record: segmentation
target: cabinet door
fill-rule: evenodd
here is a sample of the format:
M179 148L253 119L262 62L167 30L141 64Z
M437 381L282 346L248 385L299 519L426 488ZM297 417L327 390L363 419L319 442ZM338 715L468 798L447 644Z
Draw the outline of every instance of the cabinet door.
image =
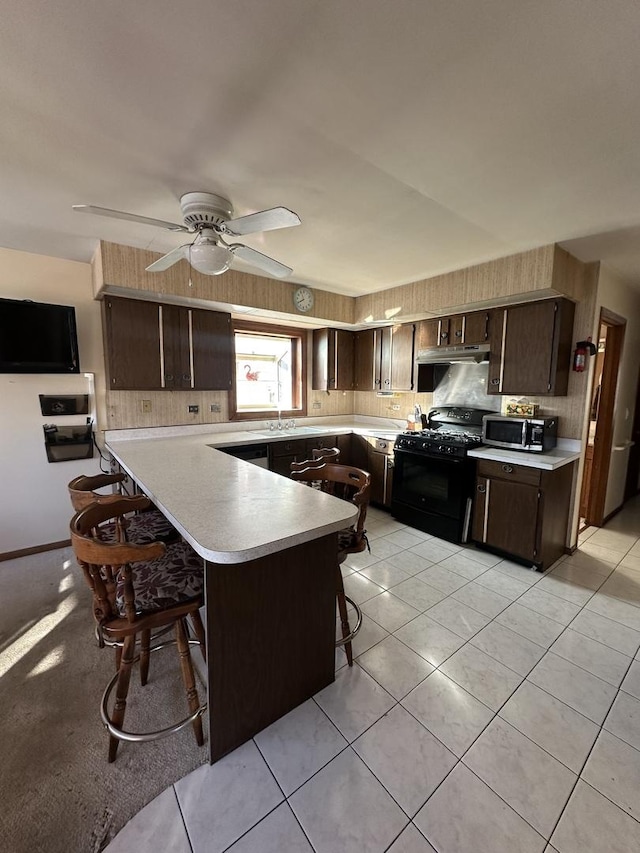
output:
M336 445L340 451L339 464L352 465L352 434L341 434L336 437Z
M405 324L392 327L391 332L391 356L390 389L396 391L410 391L414 389L414 344L415 324Z
M355 340L353 332L335 329L320 329L313 332L312 390L353 390L354 378L354 352Z
M164 387L172 390L193 388L192 381L190 350L189 309L180 306L170 305L161 305L161 322L163 342Z
M449 317L448 337L449 335L448 344L453 345L463 345L466 341L466 315L456 315L450 318Z
M329 329L315 329L313 332L313 351L312 374L312 390L329 390L333 387L328 383L330 382L329 367L330 360L329 353Z
M159 308L158 304L151 302L118 298L106 296L103 305L103 314L105 346L105 360L109 388L114 389L139 390L159 390L161 386L161 366L160 343Z
M377 330L378 336L378 341L377 348L380 352L380 381L379 386L381 391L391 391L392 353L392 327L383 327Z
M338 329L333 331L335 337L334 350L334 368L335 384L334 386L336 390L352 390L354 386L354 377L355 337L355 333L345 330Z
M441 320L437 319L421 320L418 325L418 349L425 349L434 347L439 345L440 341L440 334Z
M569 368L570 339L573 322L573 304L562 300L547 300L506 308L502 346L502 380L500 388L502 394L528 394L535 395L566 394Z
M379 390L380 372L379 353L377 361L375 357L376 349L376 329L359 331L355 333L355 343L354 386L356 390L364 391Z
M539 488L532 485L498 479L478 477L476 485L476 502L474 516L473 535L477 540L507 553L535 562L538 556L539 527L538 523L540 494Z
M207 310L193 309L191 313L191 332L193 375L193 387L200 390L227 390L231 387L233 356L234 349L231 328L231 315Z
M384 483L386 464L386 458L384 454L376 452L374 448L370 446L368 448L368 470L371 476L370 502L384 505L385 494Z
M465 344L474 344L485 343L489 338L489 312L485 311L481 311L463 315L463 329L462 342Z

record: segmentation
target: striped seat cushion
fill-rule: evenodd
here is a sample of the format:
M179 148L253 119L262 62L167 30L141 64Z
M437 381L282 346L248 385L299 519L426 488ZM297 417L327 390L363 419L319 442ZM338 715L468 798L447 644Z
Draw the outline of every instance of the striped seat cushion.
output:
M135 605L136 613L142 614L164 609L189 601L202 595L204 586L204 577L203 560L187 543L181 541L167 545L166 553L154 561L131 563L132 579L135 592ZM120 616L125 617L124 600L124 582L120 573L116 588L116 605Z

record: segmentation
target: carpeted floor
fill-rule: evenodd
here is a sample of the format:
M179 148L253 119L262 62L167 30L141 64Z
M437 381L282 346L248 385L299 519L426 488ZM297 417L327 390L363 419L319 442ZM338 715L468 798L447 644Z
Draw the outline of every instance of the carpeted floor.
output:
M107 763L107 736L98 717L101 694L115 666L112 649L99 649L94 638L90 594L70 548L0 563L0 788L0 851L11 853L99 853L132 816L168 786L207 760L206 747L197 748L191 727L162 741L144 744L121 743L115 764ZM187 709L175 646L152 655L149 684L141 689L136 667L132 678L126 721L128 729L159 728L185 716ZM201 700L205 689L199 684Z

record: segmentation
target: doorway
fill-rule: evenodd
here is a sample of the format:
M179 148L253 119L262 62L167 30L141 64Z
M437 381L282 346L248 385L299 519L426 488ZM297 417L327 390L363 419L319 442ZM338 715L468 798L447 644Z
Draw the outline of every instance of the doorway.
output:
M592 379L589 414L589 427L581 492L580 506L581 528L589 526L602 526L605 520L604 514L614 428L614 407L620 361L626 327L626 319L602 307L600 314L598 341L595 366Z

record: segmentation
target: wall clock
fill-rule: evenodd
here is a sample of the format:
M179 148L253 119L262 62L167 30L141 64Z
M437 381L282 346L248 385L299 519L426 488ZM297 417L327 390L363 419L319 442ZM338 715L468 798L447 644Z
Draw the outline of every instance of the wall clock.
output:
M306 312L312 309L314 304L314 294L308 287L298 287L293 295L293 299L294 305L299 312Z

